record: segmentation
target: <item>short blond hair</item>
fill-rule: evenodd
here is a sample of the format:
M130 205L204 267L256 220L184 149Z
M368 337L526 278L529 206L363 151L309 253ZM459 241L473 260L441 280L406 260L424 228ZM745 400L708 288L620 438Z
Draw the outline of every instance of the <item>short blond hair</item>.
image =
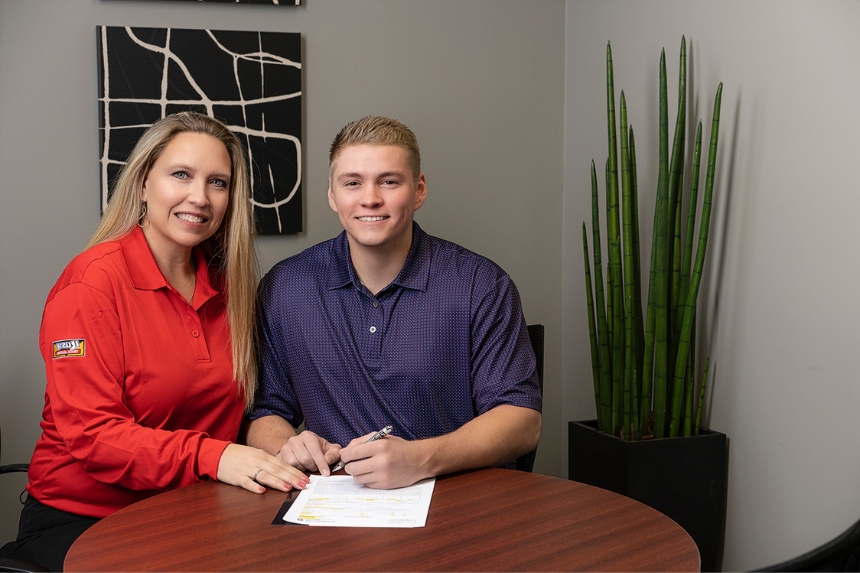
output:
M259 269L254 241L255 229L251 204L251 189L245 150L237 136L218 120L195 112L180 112L166 117L156 122L140 137L120 173L104 214L87 247L119 238L132 231L137 224L142 211L141 191L150 169L176 135L187 132L208 134L223 143L231 160L232 172L230 182L228 207L221 225L212 237L201 243L211 273L222 276L225 284L233 363L233 375L245 397L246 409L252 405L257 381L257 340L255 299L259 275Z
M345 147L364 144L377 145L391 145L400 147L406 150L408 154L407 161L413 172L414 181L417 181L421 173L421 163L420 150L417 139L413 131L397 120L380 116L367 116L348 124L337 134L331 145L329 157L330 163L330 180L333 175L333 165Z

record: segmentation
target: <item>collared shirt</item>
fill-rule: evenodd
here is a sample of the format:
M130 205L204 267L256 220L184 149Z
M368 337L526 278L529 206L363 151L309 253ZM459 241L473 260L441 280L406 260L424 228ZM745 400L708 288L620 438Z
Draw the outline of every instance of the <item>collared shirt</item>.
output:
M540 410L541 404L536 368L518 293L509 276L493 262L452 243L428 235L414 222L413 243L401 272L395 280L375 296L361 284L352 265L346 233L278 263L261 282L259 304L262 361L258 398L250 419L276 414L297 426L304 421L307 428L330 441L346 446L352 439L393 424L393 434L408 439L421 439L450 433L477 416L505 403Z
M56 509L99 518L155 493L216 477L219 458L230 441L236 440L245 400L232 376L232 358L225 300L211 280L202 252L194 250L198 273L191 305L163 278L140 228L121 238L94 246L73 259L48 295L40 332L40 348L46 364L47 384L41 434L30 464L28 492L39 501Z

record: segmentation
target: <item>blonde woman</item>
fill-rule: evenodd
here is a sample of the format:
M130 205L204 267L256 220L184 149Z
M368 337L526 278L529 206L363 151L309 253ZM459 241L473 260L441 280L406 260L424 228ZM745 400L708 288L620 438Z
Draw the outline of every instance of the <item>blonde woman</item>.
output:
M73 259L47 297L40 333L40 345L47 371L47 388L42 427L29 470L28 500L22 512L17 541L3 547L2 554L59 571L70 545L88 526L117 510L159 492L213 478L261 494L266 486L285 491L306 486L308 477L281 460L258 449L235 444L243 411L253 402L256 379L255 295L257 274L248 174L242 144L222 123L201 114L186 112L165 117L146 131L132 151L104 215L85 252Z

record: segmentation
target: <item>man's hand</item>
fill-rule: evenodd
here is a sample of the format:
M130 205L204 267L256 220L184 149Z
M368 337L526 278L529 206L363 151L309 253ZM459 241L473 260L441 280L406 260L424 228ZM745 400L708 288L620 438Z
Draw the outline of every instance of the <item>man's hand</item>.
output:
M340 452L341 459L348 464L344 471L353 476L354 481L371 488L386 489L409 486L423 479L434 475L428 468L428 461L432 453L427 440L409 441L391 435L369 443L367 441L374 433L352 440L349 445Z
M321 475L326 476L330 475L330 466L341 459L341 445L333 444L312 432L305 429L301 434L290 437L278 452L278 457L290 465L308 472L319 471Z
M533 449L539 440L542 414L532 409L507 405L501 405L480 415L451 433L431 438L409 441L391 435L367 444L370 434L357 438L339 452L341 459L346 462L346 472L354 477L356 482L372 488L386 489L409 486L423 479L469 469L502 465Z

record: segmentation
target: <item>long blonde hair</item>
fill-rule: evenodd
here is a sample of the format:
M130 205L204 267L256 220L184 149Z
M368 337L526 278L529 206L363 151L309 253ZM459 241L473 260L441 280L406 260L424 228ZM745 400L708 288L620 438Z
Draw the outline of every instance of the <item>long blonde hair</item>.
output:
M172 139L178 134L186 132L209 134L224 144L231 159L232 167L228 207L221 225L214 235L201 244L211 273L222 276L227 296L228 319L230 328L233 365L233 376L244 393L246 408L250 408L253 403L257 379L257 337L255 303L259 269L254 241L255 229L250 201L251 192L245 151L239 139L222 122L195 112L181 112L166 117L156 122L141 136L120 173L105 212L86 248L118 238L132 231L138 222L142 207L140 194L146 178L152 166Z

